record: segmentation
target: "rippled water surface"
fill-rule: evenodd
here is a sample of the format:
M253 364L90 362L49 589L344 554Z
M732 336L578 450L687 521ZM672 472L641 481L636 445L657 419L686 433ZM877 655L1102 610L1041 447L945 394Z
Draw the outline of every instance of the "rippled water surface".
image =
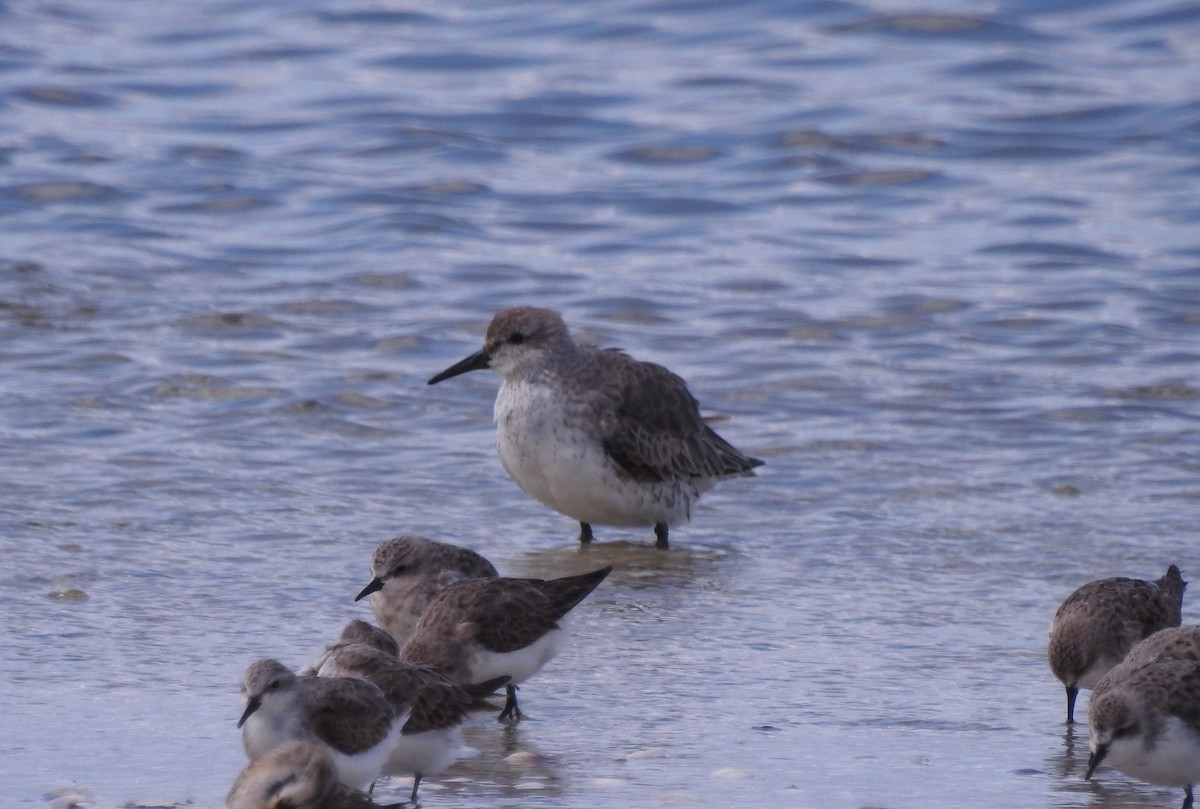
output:
M554 576L612 562L617 571L579 610L574 641L521 695L530 720L507 731L482 714L467 730L480 755L422 786L427 807L631 807L681 805L800 807L1177 806L1181 795L1108 772L1084 782L1085 731L1064 735L1062 689L1044 664L1045 631L1056 604L1080 583L1106 575L1157 578L1171 561L1200 578L1200 81L1200 9L1181 2L597 2L591 3L33 2L0 3L0 677L0 797L6 807L47 807L65 788L98 807L182 802L215 809L241 766L237 682L248 661L272 655L298 668L352 616L374 545L403 531L471 545L509 574ZM526 498L505 476L492 450L491 402L499 380L483 372L427 388L427 377L477 348L492 312L515 302L560 308L579 336L665 364L684 376L729 440L768 463L756 478L722 484L660 554L647 531L597 527L599 543L580 550L574 523ZM406 795L400 782L380 784L384 798Z

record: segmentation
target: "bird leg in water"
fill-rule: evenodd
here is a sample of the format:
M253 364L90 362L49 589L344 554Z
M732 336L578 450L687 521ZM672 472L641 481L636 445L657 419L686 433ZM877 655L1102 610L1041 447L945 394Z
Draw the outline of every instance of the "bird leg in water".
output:
M507 699L504 708L498 717L498 721L504 721L509 720L518 721L524 718L518 707L516 693L517 687L511 683L506 686Z

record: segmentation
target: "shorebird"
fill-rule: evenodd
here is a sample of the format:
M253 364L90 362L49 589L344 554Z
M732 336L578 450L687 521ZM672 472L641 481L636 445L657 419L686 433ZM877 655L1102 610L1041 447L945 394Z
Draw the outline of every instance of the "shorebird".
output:
M620 351L575 343L559 313L543 308L517 307L498 311L488 327L483 348L427 380L430 385L470 371L491 368L504 376L494 406L497 449L502 465L518 486L543 504L580 522L580 542L593 540L592 524L654 527L657 548L669 547L669 526L688 519L698 496L722 478L746 474L764 462L742 453L718 435L704 419L684 380L660 365L633 359Z
M531 677L559 652L566 638L564 619L613 569L608 566L589 573L549 580L508 578L465 579L447 586L430 604L400 654L403 659L430 665L463 684L480 684L501 676L509 676L506 704L498 718L518 720L523 716L517 704L516 686Z
M464 755L474 752L463 743L461 726L469 710L479 697L486 696L508 683L509 677L502 676L476 686L463 686L429 666L402 660L370 633L363 630L364 621L355 620L347 626L338 642L328 647L312 667L321 677L359 677L377 686L394 706L409 706L411 713L403 726L400 738L383 769L384 774L410 774L415 778L410 799L415 805L422 777L440 773Z
M338 782L336 769L329 755L319 745L303 740L294 740L272 749L252 761L236 778L224 802L224 809L386 809L373 803L367 795Z
M367 790L379 776L391 753L398 744L403 724L408 718L407 711L397 714L392 704L376 686L362 679L298 676L278 661L266 659L253 662L244 673L243 684L246 706L237 726L242 729L244 750L251 760L294 739L316 743L329 755L337 771L340 782L354 789Z
M1121 662L1138 642L1159 630L1180 625L1182 601L1186 584L1178 567L1171 565L1164 576L1155 582L1119 577L1093 581L1078 588L1059 606L1049 632L1048 659L1051 670L1065 686L1067 695L1067 722L1072 724L1075 704L1079 689L1093 689L1104 674Z
M495 577L499 573L488 560L474 551L418 536L405 535L382 542L374 551L371 564L372 579L357 596L355 601L370 596L373 614L380 625L401 645L408 639L421 615L435 595L448 585L463 578Z
M1193 784L1200 780L1200 665L1195 660L1159 658L1135 668L1120 667L1120 676L1106 677L1094 690L1088 711L1091 753L1085 778L1090 780L1099 764L1106 762L1129 775L1152 784L1182 787L1186 791L1182 809L1193 809Z

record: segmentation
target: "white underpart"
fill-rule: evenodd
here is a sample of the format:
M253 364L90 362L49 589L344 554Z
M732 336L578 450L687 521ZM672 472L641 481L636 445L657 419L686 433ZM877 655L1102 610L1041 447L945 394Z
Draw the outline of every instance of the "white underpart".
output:
M338 773L339 781L348 786L364 791L370 788L371 784L380 776L392 752L401 739L401 727L407 715L392 723L388 734L383 741L366 751L352 755L347 755L329 747L329 751Z
M599 443L584 430L578 413L571 413L564 405L564 391L527 381L503 381L495 403L494 416L497 427L497 451L504 469L523 490L545 505L580 522L625 526L640 526L658 523L676 524L689 518L691 505L705 486L696 487L691 481L641 482L622 477Z
M410 734L403 734L389 759L384 771L390 775L436 775L461 758L475 751L465 746L460 725Z
M549 632L532 644L517 651L501 653L480 649L474 653L468 663L471 682L477 683L505 675L511 676L511 685L519 684L530 678L550 660L558 654L565 642L568 634L563 621L559 620L560 628Z
M1109 745L1109 750L1104 762L1139 780L1158 785L1183 787L1200 781L1200 733L1172 715L1166 721L1159 736L1151 747L1147 747L1144 736L1140 735L1113 739Z

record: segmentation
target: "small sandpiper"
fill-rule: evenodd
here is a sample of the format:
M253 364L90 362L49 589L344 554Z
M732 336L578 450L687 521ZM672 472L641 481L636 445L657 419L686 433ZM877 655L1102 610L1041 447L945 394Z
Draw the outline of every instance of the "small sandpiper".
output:
M340 782L353 789L368 790L380 775L390 755L399 742L403 724L408 718L408 711L398 713L378 687L364 679L298 676L277 660L266 659L253 662L244 673L242 686L247 705L237 726L242 729L244 750L251 761L277 747L297 739L317 744L329 755L335 766Z
M1099 765L1105 761L1128 775L1153 784L1182 787L1186 792L1181 809L1193 809L1193 785L1200 780L1200 664L1193 660L1173 658L1158 658L1135 668L1118 667L1097 686L1089 703L1088 716L1091 752L1085 778L1090 779Z
M435 667L462 684L482 684L502 676L509 676L506 704L498 718L502 721L523 718L517 703L516 686L535 674L559 652L567 636L565 617L613 571L611 565L588 573L549 580L509 578L464 579L448 586L432 601L401 651L401 658Z
M407 641L421 615L437 593L453 582L466 578L497 577L498 571L486 558L468 549L414 535L405 535L382 542L374 551L371 563L372 579L356 597L356 601L370 596L373 614L380 625L400 644Z
M1048 659L1051 670L1065 686L1067 697L1067 723L1073 723L1074 708L1079 689L1091 690L1110 669L1119 664L1137 643L1161 629L1180 625L1182 601L1186 584L1178 567L1171 565L1163 577L1153 582L1121 577L1102 579L1085 584L1072 593L1059 607L1049 631Z
M469 710L479 699L508 684L509 677L503 676L476 686L463 686L429 666L402 660L395 654L392 638L384 633L383 643L362 620L353 620L344 630L339 641L327 647L312 667L321 677L359 677L377 686L395 707L407 706L411 712L402 729L402 734L382 771L388 775L412 775L414 779L410 800L415 805L421 780L428 775L437 775L459 759L476 752L463 743L461 728Z
M367 794L347 787L338 781L336 769L329 755L317 744L302 740L294 740L270 750L253 760L237 777L225 799L224 809L386 809L371 801Z
M517 307L498 311L488 327L483 348L429 379L430 385L470 371L491 368L504 376L494 406L498 455L505 470L520 488L547 506L580 522L580 541L593 540L592 523L623 526L653 525L658 548L667 548L670 525L690 519L691 508L701 494L722 478L747 474L763 462L741 452L719 436L706 422L683 379L658 364L635 360L620 351L575 343L559 313L543 308Z

